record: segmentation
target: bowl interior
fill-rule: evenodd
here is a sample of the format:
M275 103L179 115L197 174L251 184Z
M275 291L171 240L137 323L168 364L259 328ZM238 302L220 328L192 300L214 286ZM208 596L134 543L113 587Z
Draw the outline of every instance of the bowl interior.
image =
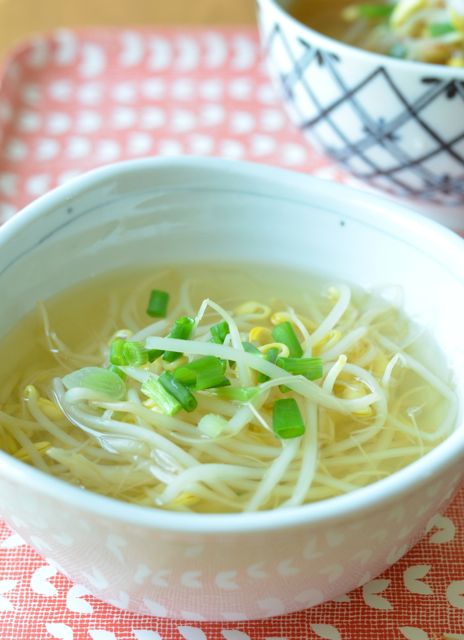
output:
M161 265L178 262L260 262L295 267L370 288L397 284L403 287L406 313L431 330L455 372L456 385L460 394L464 389L464 333L462 329L462 303L464 292L462 241L451 233L391 203L370 195L282 171L245 164L190 159L179 161L133 161L94 172L36 202L0 231L0 289L3 293L0 337L40 299L46 298L70 285L116 268L146 264Z

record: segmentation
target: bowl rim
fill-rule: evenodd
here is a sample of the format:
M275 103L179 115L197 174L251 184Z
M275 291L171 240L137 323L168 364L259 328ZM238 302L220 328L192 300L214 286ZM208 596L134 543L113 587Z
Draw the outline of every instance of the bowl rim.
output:
M386 505L418 490L446 468L464 458L463 418L462 411L464 400L462 391L459 403L458 423L454 432L444 441L423 457L390 476L350 493L325 500L295 507L251 513L227 514L186 514L130 504L75 487L17 460L0 450L0 473L9 481L17 482L53 499L63 500L84 512L90 512L99 516L153 529L202 534L258 532L300 526L326 524L336 520L354 520L367 511L371 513L384 509ZM313 196L333 194L343 202L350 201L355 212L354 219L365 220L369 215L358 212L357 203L376 212L376 219L369 218L369 225L388 233L379 223L392 225L396 230L395 237L400 237L400 232L409 234L416 240L428 243L430 255L442 248L445 262L457 257L461 260L464 256L464 240L445 227L400 204L382 196L287 170L254 163L234 161L210 157L183 156L176 158L144 158L120 162L95 169L73 179L37 199L0 227L0 247L23 228L79 193L98 186L108 180L142 171L185 170L201 171L213 177L217 174L232 179L252 179L264 186L268 183L293 186ZM450 271L456 277L456 268Z
M258 5L267 5L271 7L280 14L282 18L288 21L301 30L308 33L310 37L308 38L325 48L331 48L334 52L351 56L356 59L366 59L373 64L375 63L380 67L391 67L397 71L408 72L415 76L420 75L425 77L433 75L440 76L449 80L464 81L464 68L454 67L450 67L446 65L394 58L384 54L374 52L354 46L320 32L298 20L284 8L279 0L257 0Z

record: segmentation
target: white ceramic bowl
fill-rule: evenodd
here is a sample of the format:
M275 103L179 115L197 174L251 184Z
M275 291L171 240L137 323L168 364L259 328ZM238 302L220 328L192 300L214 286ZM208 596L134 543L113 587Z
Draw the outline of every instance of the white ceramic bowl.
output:
M260 166L194 158L177 160L141 160L115 165L85 175L38 200L0 229L0 337L40 298L49 296L70 284L119 266L139 264L144 256L157 265L176 259L198 261L270 261L312 269L368 287L390 282L404 285L407 312L431 327L455 370L460 397L464 389L464 334L462 327L464 244L457 236L433 223L378 198L304 176ZM336 597L369 580L401 557L422 534L430 518L447 504L464 475L464 426L460 420L457 433L419 461L388 478L348 495L297 508L243 515L196 515L164 512L125 504L75 488L0 453L0 510L5 520L42 554L101 599L134 611L187 619L250 619L291 612Z
M353 175L373 186L396 195L447 205L464 204L464 69L400 60L358 49L323 35L295 20L285 10L290 0L257 0L261 35L269 70L282 95L289 115L314 146L328 155Z

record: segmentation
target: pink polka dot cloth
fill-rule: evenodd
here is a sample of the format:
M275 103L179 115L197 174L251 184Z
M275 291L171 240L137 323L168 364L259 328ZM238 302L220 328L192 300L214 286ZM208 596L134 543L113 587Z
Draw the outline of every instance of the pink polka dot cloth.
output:
M0 222L5 221L37 196L90 168L123 159L152 155L213 155L277 165L330 179L347 181L346 177L328 161L315 154L288 121L263 69L255 29L109 30L61 31L36 39L19 48L6 63L0 87ZM0 640L318 640L464 640L464 489L445 514L432 518L426 536L412 551L384 574L344 597L298 614L251 622L183 622L129 613L97 601L84 588L63 577L48 559L40 556L0 521Z

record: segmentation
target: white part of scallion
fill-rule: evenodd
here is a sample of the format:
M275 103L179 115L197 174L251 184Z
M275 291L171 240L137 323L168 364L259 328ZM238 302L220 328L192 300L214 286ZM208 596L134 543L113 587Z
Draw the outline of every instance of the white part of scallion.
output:
M87 389L93 392L98 396L114 400L119 400L125 397L126 393L126 386L123 380L117 374L110 370L97 367L86 367L68 374L62 378L63 385L69 390L79 388Z
M219 437L222 433L228 426L228 421L221 416L212 414L207 414L201 418L198 424L198 430L203 434L212 439Z

